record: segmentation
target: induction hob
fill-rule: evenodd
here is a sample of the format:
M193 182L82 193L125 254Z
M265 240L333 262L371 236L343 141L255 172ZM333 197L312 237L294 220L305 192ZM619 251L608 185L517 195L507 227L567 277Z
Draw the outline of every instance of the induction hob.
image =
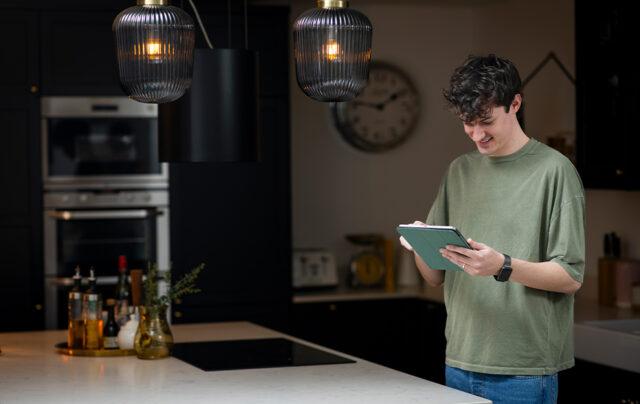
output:
M243 369L299 366L354 363L355 361L283 338L271 338L269 339L258 339L219 341L207 341L175 344L172 351L173 356L204 371L234 370Z

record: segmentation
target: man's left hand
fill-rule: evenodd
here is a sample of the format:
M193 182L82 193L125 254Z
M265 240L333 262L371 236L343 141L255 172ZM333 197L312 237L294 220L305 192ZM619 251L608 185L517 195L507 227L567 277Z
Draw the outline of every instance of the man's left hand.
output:
M442 256L463 269L464 271L473 276L491 276L496 274L500 269L504 262L504 255L484 244L468 238L468 242L472 249L450 245L445 249L440 250Z

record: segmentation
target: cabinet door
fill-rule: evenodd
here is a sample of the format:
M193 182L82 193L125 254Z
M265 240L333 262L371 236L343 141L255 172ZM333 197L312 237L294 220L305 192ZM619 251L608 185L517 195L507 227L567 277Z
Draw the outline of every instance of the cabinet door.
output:
M1 145L0 150L0 186L3 191L0 200L0 225L28 225L30 221L31 184L32 178L30 174L30 163L37 167L31 159L33 153L30 148L35 146L31 137L39 118L33 113L30 96L17 96L7 95L0 102Z
M35 13L10 10L1 10L0 15L0 37L5 39L0 42L0 88L4 98L14 94L25 95L32 91L38 91L38 41L37 18Z
M558 404L570 404L578 402L619 403L640 403L640 387L637 382L640 378L640 374L582 360L576 359L574 367L559 373L559 385Z
M446 310L443 303L431 301L420 301L420 308L418 317L420 341L418 354L420 364L418 370L417 376L445 385L444 370L446 344L446 340L444 332L446 323Z
M35 329L42 328L42 270L40 250L41 240L41 225L39 113L38 46L37 14L25 11L3 10L0 14L0 33L5 40L0 42L0 92L2 96L0 100L0 187L1 191L0 206L0 307L3 307L0 327L1 331Z
M640 111L637 95L640 85L632 55L628 50L635 46L636 16L640 8L636 2L615 2L596 4L585 2L576 2L577 131L578 169L587 188L639 189L640 162L635 155L639 143L637 138L635 118Z
M0 321L0 331L9 331L41 329L43 325L42 294L42 277L37 271L33 271L33 263L29 254L32 249L32 235L28 227L8 226L1 226L0 231L0 305L2 309L2 321Z
M38 47L36 17L33 13L13 11L3 11L0 16L0 35L11 40L0 41L0 58L4 59L0 65L0 91L3 95L0 99L0 187L2 194L0 201L0 225L32 225L32 214L37 210L40 163L38 133L39 124L38 71Z
M290 333L296 336L345 353L401 371L415 375L422 375L421 368L424 364L421 361L422 344L421 323L429 321L421 317L419 301L415 299L384 299L380 300L357 301L299 304L294 305L291 329ZM437 332L434 326L433 332Z
M43 11L41 28L42 38L42 83L44 95L123 95L119 82L114 41L111 26L119 10L109 11Z

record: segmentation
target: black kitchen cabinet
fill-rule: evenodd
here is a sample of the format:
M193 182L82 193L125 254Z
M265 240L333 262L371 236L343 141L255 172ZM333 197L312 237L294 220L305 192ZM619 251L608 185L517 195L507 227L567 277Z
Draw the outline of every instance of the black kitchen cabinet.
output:
M606 404L640 403L640 386L638 382L640 378L640 374L582 360L576 359L575 367L559 373L559 387L558 404L569 404L579 402L594 402Z
M44 11L41 16L42 45L41 49L42 71L42 91L44 95L124 95L119 82L114 41L111 25L120 10L108 11Z
M640 10L640 4L633 2L614 1L610 2L576 2L576 67L577 81L576 85L577 105L577 158L578 168L585 187L636 190L640 189L640 162L635 155L640 145L640 139L637 135L635 119L640 112L640 101L637 96L640 85L640 78L636 71L633 51L638 41L638 36L635 18Z
M415 299L382 299L380 300L326 302L320 303L303 303L294 305L292 323L289 332L293 335L351 355L442 384L444 383L444 359L445 347L444 330L446 314L443 304Z
M3 191L0 200L0 304L3 313L0 330L24 330L42 327L42 279L41 240L40 187L39 97L37 13L20 10L3 10L0 16L0 35L10 39L0 42L0 91L3 95L0 101L0 187Z

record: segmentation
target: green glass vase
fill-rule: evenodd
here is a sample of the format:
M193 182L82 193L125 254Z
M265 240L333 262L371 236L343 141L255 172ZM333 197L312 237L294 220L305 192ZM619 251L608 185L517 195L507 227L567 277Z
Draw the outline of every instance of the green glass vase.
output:
M135 338L134 346L136 351L137 357L141 359L160 359L170 356L173 345L173 336L167 320L167 305L153 306L149 307L145 306L140 307L140 319Z

